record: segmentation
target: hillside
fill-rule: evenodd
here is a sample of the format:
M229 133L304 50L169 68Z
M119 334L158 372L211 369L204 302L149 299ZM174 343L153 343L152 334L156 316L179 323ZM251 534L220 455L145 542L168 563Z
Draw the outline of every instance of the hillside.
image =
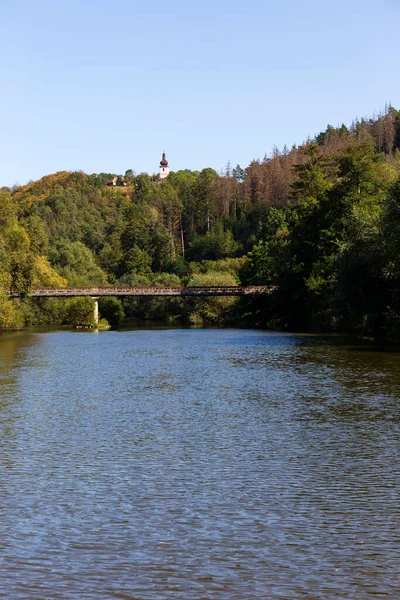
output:
M179 301L105 302L101 311L115 322L124 317L182 317L201 322L246 319L261 325L319 330L349 331L398 339L400 304L400 114L390 107L381 116L336 128L332 127L297 147L273 151L272 155L243 167L228 168L222 175L209 168L198 171L174 171L163 183L146 174L126 173L129 185L124 188L107 188L105 182L112 174L57 173L9 191L0 191L0 327L13 327L39 323L67 323L76 320L77 306L90 313L90 306L77 302L27 300L17 305L5 297L10 286L25 295L33 285L160 284L198 283L206 277L209 282L273 283L280 286L274 301L220 302L212 301L182 306Z

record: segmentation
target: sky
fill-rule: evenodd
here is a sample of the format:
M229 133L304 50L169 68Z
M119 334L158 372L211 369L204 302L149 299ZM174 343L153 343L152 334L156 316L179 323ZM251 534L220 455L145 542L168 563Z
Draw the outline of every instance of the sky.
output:
M165 150L172 170L213 168L219 171L227 164L247 166L251 160L269 154L274 146L299 144L331 125L349 124L356 117L372 116L389 102L400 109L400 95L398 27L400 15L400 0L247 0L201 0L151 0L0 0L2 23L0 39L0 112L2 124L0 135L0 186L21 184L61 170L122 173L131 168L136 172L157 172L161 154Z

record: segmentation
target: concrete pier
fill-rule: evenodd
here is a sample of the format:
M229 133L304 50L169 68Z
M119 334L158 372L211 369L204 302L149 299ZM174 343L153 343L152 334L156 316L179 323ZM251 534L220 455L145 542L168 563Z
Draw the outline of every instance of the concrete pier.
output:
M99 314L98 303L99 297L92 297L92 298L94 302L94 321L97 326L99 322Z

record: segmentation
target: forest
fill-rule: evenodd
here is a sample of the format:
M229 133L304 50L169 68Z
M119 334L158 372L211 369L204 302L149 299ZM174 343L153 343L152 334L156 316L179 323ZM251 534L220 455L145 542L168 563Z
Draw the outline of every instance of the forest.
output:
M208 325L238 324L306 332L343 332L384 340L400 341L400 112L389 105L381 114L338 127L328 125L325 131L295 147L274 148L271 154L244 167L228 165L222 174L208 167L200 171L179 170L160 182L157 176L136 172L87 174L80 172L60 172L12 189L2 187L0 193L0 329L19 328L35 325L91 325L92 299L30 299L28 291L38 286L145 285L276 285L276 291L271 296L252 298L163 299L103 299L100 303L100 315L114 327L130 319L158 319ZM112 177L124 175L127 186L106 187L105 182ZM21 295L17 300L7 298L11 288Z

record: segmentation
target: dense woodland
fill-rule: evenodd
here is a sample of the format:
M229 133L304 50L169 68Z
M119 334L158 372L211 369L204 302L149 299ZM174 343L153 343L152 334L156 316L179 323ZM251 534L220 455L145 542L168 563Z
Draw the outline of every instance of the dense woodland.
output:
M251 162L246 168L228 166L223 174L210 169L172 172L164 182L144 173L124 172L127 187L106 187L106 179L121 174L107 173L60 172L12 189L0 189L0 328L14 328L37 324L91 324L92 304L91 299L28 299L29 290L34 286L147 285L198 285L273 284L279 287L271 297L238 299L230 298L210 299L102 299L99 312L113 325L135 318L180 319L201 324L243 323L283 329L349 332L383 339L400 340L400 112L389 106L381 115L337 127L328 126L324 132L296 147L273 150L271 155ZM9 289L19 291L21 300L8 300Z

